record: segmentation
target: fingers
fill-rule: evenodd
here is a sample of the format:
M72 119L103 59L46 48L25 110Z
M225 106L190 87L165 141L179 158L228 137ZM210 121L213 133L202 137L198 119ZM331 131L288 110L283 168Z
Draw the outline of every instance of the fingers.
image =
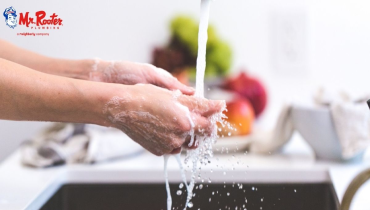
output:
M224 108L226 108L226 104L224 100L208 100L208 110L206 110L203 114L203 116L210 116L216 113L223 111Z
M194 123L194 133L198 135L207 135L211 134L212 130L212 125L209 119L196 114L193 114L192 119Z
M180 90L183 94L188 95L192 95L195 93L195 89L191 87L185 85L179 81L171 75L170 76L166 78L166 77L157 78L156 82L158 86L160 86L166 88L170 90Z
M171 90L180 90L183 94L188 95L193 95L195 93L195 89L191 87L185 85L179 81L175 78L173 78L173 81L169 82L170 83L166 85L168 86L167 88Z
M205 117L208 117L214 114L222 111L226 106L225 101L221 100L207 100L207 99L190 96L183 95L178 98L178 99L181 103L189 108L189 111L193 112Z
M188 95L192 95L195 93L195 89L186 85L185 85L179 81L168 72L160 68L158 68L154 66L150 66L150 68L154 71L152 71L154 75L152 75L153 77L153 83L158 86L171 90L180 90L183 94Z

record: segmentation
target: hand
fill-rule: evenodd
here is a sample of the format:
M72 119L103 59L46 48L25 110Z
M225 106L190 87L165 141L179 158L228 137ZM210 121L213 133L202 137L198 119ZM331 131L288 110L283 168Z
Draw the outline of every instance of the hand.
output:
M212 115L221 111L225 105L224 101L213 101L192 96L183 95L178 91L171 91L151 85L135 85L133 86L127 86L126 92L121 91L120 96L113 97L106 105L104 109L104 113L108 119L110 126L115 127L121 130L142 146L154 154L159 156L164 154L175 153L180 153L182 145L187 146L185 139L189 139L190 132L193 126L195 134L203 136L211 134L215 125L211 124L208 118Z
M191 95L195 93L194 89L185 85L180 82L168 72L162 69L156 67L150 64L145 64L123 61L109 61L111 62L96 59L94 64L93 69L90 73L90 80L97 81L130 85L139 84L137 83L147 84L151 84L171 90L180 90L184 94Z

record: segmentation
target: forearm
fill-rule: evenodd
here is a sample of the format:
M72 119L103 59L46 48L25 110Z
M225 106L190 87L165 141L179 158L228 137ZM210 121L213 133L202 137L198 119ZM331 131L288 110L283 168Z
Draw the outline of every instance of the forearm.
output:
M118 89L121 91L122 85L107 84L66 78L42 73L0 58L0 118L10 120L54 121L60 122L92 123L94 124L105 125L106 121L103 111L104 106Z
M85 60L80 60L58 59L49 57L24 49L23 49L3 40L0 40L0 58L2 58L27 67L32 69L46 73L51 74L73 78L84 79L89 79L89 74L95 61L87 59Z

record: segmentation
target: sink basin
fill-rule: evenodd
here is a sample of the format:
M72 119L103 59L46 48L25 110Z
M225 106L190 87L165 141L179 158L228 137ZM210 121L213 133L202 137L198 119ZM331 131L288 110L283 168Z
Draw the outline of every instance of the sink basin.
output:
M195 196L192 201L194 205L191 209L238 209L259 210L263 209L286 210L339 210L339 203L333 187L330 183L286 183L258 184L242 183L242 188L236 184L218 184L203 184L203 188L194 190ZM52 197L43 205L42 210L79 210L83 209L96 210L136 210L141 209L166 210L166 193L164 184L137 184L133 183L123 184L122 183L116 184L112 183L108 184L83 184L76 183L62 185ZM174 209L183 209L186 197L186 191L183 187L181 196L176 194L179 189L179 183L171 185L171 191Z

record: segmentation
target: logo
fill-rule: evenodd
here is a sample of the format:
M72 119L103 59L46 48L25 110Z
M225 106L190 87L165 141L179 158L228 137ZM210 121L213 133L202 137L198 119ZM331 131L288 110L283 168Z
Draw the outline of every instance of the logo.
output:
M49 17L51 18L45 18L46 16L46 12L44 11L39 11L35 13L36 18L32 17L29 17L29 12L24 13L26 14L20 13L20 16L19 25L26 25L26 27L32 26L36 25L40 30L41 28L39 27L42 27L42 29L45 29L45 26L48 26L47 29L49 29L49 26L60 26L62 25L63 20L60 18L54 13L50 16Z
M5 9L3 13L5 20L7 26L13 29L17 26L20 26L16 29L27 29L27 31L17 33L17 35L22 36L49 36L49 33L44 30L52 31L53 30L59 30L63 25L63 19L59 17L56 13L51 13L47 14L46 12L41 10L34 13L34 15L30 14L30 12L19 12L19 21L18 18L17 12L12 5L11 7ZM31 32L30 30L35 31Z
M5 9L5 10L3 14L5 18L6 25L13 29L17 26L17 16L16 11L12 6L10 7Z

